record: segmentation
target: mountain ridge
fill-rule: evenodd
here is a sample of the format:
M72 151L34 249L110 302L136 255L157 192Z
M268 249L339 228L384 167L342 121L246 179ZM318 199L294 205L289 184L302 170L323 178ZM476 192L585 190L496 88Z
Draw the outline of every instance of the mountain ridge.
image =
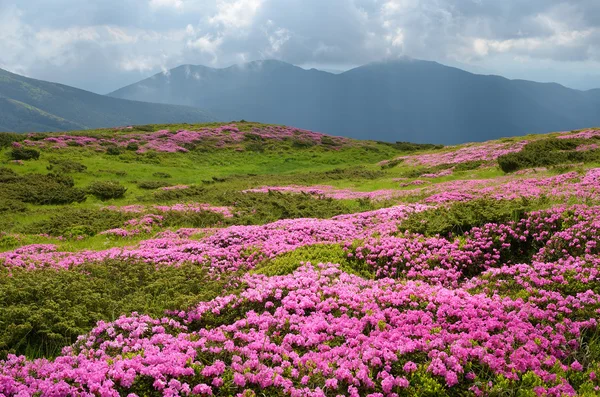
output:
M574 90L556 83L540 83L524 80L512 80L501 76L477 74L435 62L404 58L400 60L374 62L337 74L312 69L308 70L280 61L257 61L217 69L201 65L182 65L110 93L114 97L170 103L205 108L224 119L249 119L254 121L293 125L303 128L356 138L387 140L422 141L432 143L457 143L556 130L569 130L600 124L600 90Z
M188 108L175 105L159 104L108 97L65 85L26 77L0 69L0 129L15 132L44 131L59 131L108 127L121 125L178 122L202 122L216 120L205 111L195 108Z

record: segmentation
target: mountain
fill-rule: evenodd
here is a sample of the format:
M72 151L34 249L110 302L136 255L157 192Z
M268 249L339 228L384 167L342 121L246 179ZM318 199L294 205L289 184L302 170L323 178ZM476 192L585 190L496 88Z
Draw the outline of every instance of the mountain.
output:
M196 108L173 105L158 104L120 99L96 94L64 85L28 78L0 69L0 131L26 132L33 131L62 131L66 130L111 127L122 125L163 123L200 122L215 120L214 116Z
M568 130L600 124L600 94L599 90L581 91L567 88L557 84L514 80L492 75L478 75L434 62L407 59L373 63L338 74L333 74L313 69L307 70L279 61L257 61L221 69L216 69L203 66L183 65L110 93L111 97L201 107L224 119L241 119L291 125L332 134L358 138L394 141L411 141L449 144L556 130Z

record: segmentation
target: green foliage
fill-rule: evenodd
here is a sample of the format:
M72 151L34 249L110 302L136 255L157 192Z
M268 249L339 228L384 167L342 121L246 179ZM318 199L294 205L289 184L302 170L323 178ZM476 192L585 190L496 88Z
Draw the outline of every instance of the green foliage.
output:
M421 144L408 142L398 141L394 143L379 141L376 143L384 145L390 146L399 151L408 152L415 152L419 151L440 149L444 147L444 145L428 144Z
M45 205L67 204L85 201L86 195L84 191L74 187L73 179L63 175L51 173L47 175L35 174L30 174L19 176L15 179L0 184L0 198L34 204ZM3 171L4 178L11 178L10 174Z
M126 150L133 151L137 151L139 149L139 145L138 144L134 142L127 143Z
M10 157L14 160L37 160L40 156L40 152L36 149L24 147L14 147L10 153Z
M109 155L120 155L122 152L120 148L116 146L108 146L106 150L106 153Z
M486 162L483 161L469 161L461 163L455 165L454 167L454 171L460 172L461 171L468 171L473 170L478 168Z
M13 170L8 168L4 167L0 168L0 183L9 183L17 181L19 178L18 174L14 171Z
M162 172L155 172L151 175L157 178L161 178L165 179L172 178L172 175L168 174L170 173Z
M26 206L23 202L15 200L9 199L0 199L0 214L6 214L22 212L26 211Z
M400 225L399 230L422 234L428 236L458 234L462 234L475 227L482 226L487 223L499 223L521 219L525 212L544 205L545 199L531 201L527 199L515 200L497 200L484 198L465 202L456 202L447 207L438 207L410 214Z
M59 173L81 173L86 171L87 167L84 165L75 161L67 159L50 159L49 162L50 164L46 167L49 171L53 170Z
M123 198L127 190L127 188L122 185L117 181L96 181L88 186L87 191L88 193L93 195L103 201L111 199Z
M267 260L257 266L252 272L269 276L286 275L292 273L303 264L308 262L314 265L321 263L335 263L341 265L342 270L352 273L371 278L372 274L368 272L358 271L347 259L347 254L339 244L315 244L317 245L305 246L290 252L282 254L273 259Z
M162 187L171 186L171 184L167 182L163 181L141 181L137 183L137 186L141 189L150 190L154 190Z
M180 227L201 228L213 226L225 223L225 218L221 214L210 211L197 211L199 212L191 211L184 212L178 211L169 211L162 214L163 218L162 225L168 227Z
M11 146L13 142L19 142L23 141L26 137L26 135L22 134L4 132L0 132L0 149L5 148Z
M132 127L137 131L150 132L154 132L155 130L155 126L153 125L137 125Z
M131 217L123 213L114 211L105 211L97 209L85 208L63 208L61 212L52 215L47 219L34 222L20 227L20 231L31 234L48 234L54 236L67 236L72 233L77 228L84 228L89 231L82 234L92 235L102 231L120 227Z
M508 173L527 168L555 166L568 163L576 163L580 162L587 163L600 161L600 150L576 151L576 147L587 141L580 139L568 139L547 138L529 142L520 152L506 154L498 158L498 164L503 171Z
M401 158L397 159L391 160L381 166L381 168L382 170L389 169L393 168L400 164L404 161L404 159Z
M200 301L212 299L222 293L227 277L220 281L211 281L206 268L189 264L178 267L168 267L158 268L154 265L135 261L116 260L93 264L85 264L72 269L59 271L50 269L26 270L14 269L9 277L6 270L0 270L0 358L8 353L25 354L31 357L51 357L57 355L61 348L74 342L78 335L88 332L99 320L112 321L120 316L135 311L157 317L164 316L165 310L182 310Z
M452 168L455 164L440 164L440 165L429 167L418 167L412 168L402 173L401 176L405 178L417 178L425 174L431 174L435 173Z

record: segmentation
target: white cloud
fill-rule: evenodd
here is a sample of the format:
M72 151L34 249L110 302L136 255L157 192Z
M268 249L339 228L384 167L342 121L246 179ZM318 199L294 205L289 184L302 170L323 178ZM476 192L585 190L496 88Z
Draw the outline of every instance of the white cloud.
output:
M520 68L556 70L556 80L570 81L570 70L579 75L594 74L600 58L600 3L596 0L502 0L166 0L104 0L100 2L83 2L79 0L0 0L0 67L34 77L58 81L102 92L139 79L182 64L205 64L218 67L265 58L275 58L296 64L325 65L334 70L337 65L359 65L387 57L403 55L455 64L461 63L502 73Z
M263 3L263 0L217 0L217 7L218 11L214 16L209 19L210 23L214 25L221 25L226 28L233 29L247 28L251 25L257 12Z
M183 0L150 0L150 7L155 9L162 8L172 8L179 9L183 7Z

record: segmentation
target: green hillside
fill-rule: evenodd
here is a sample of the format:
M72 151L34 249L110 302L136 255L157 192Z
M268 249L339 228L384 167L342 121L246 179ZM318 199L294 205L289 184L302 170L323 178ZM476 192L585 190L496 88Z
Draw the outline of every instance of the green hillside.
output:
M131 396L198 395L284 396L293 394L402 396L561 395L594 396L600 385L595 373L600 370L600 246L600 128L507 138L455 146L354 140L289 127L240 121L230 123L163 124L36 134L0 133L0 395L77 395L81 393Z
M121 125L179 122L202 122L213 121L214 117L204 111L190 107L154 104L111 98L59 84L28 78L0 69L0 131L28 132L39 131L63 131L79 129L88 129Z

